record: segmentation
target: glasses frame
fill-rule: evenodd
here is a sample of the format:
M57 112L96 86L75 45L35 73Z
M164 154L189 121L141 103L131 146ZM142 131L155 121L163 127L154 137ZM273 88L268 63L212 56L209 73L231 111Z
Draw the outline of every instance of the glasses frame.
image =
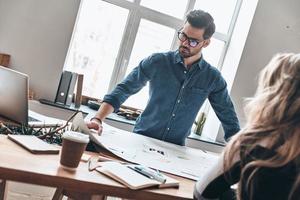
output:
M193 48L197 47L200 43L204 41L205 40L200 41L196 39L188 37L183 31L178 31L177 34L178 39L182 42L186 42L184 41L188 40L188 45ZM182 34L185 38L186 39L181 39L180 34ZM196 42L196 45L191 45L192 42Z

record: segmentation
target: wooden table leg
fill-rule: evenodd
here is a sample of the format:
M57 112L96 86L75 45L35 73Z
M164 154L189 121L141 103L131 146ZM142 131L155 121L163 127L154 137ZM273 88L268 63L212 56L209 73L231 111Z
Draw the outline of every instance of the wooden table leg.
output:
M64 196L63 191L64 191L63 188L57 188L53 197L52 200L62 200L63 196Z
M107 198L106 196L102 195L97 195L82 193L74 191L63 189L60 192L60 194L64 195L68 197L68 200L106 200ZM56 200L60 200L62 199L58 199ZM54 200L53 198L52 200Z
M101 195L92 195L91 198L91 200L107 200L107 196Z
M6 198L6 180L0 180L0 200L5 200Z

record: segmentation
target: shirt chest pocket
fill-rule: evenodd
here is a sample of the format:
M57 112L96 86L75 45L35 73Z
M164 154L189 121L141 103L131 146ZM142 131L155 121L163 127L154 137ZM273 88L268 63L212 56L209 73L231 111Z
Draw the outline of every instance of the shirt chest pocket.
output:
M197 107L201 106L207 97L208 95L208 91L202 88L192 87L186 89L186 94L184 98L185 100L185 105L192 105L196 107Z

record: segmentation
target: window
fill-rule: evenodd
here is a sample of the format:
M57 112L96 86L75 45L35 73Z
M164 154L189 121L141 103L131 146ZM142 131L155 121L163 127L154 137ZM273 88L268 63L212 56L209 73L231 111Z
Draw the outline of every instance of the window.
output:
M183 18L186 10L186 8L188 1L186 0L175 1L173 0L162 0L164 1L158 0L141 0L141 5L160 12L163 13L179 18Z
M216 31L225 34L227 34L229 30L230 23L231 23L234 12L235 7L237 3L237 0L227 0L223 1L215 0L196 0L194 9L201 9L206 11L210 13L214 18L216 26Z
M162 52L170 50L175 30L171 28L143 19L142 19L139 27L135 41L129 61L129 63L126 71L126 75L130 73L134 67L136 67L142 59L150 55L155 52ZM145 108L147 102L148 96L148 87L144 87L140 92L132 96L127 100L125 104L141 109ZM165 38L162 41L161 38Z
M114 63L117 57L117 51L121 43L123 32L119 30L124 30L129 11L126 9L98 0L86 0L82 2L76 25L65 64L65 70L73 71L79 73L84 74L84 81L83 94L92 97L103 98L109 87L110 77L112 76Z

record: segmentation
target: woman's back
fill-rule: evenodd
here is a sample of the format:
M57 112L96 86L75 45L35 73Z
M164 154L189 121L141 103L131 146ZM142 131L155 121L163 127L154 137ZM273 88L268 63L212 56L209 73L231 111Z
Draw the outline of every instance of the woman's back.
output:
M255 96L250 100L245 108L247 120L244 128L236 135L231 140L225 149L224 154L217 164L217 168L206 174L206 179L200 181L196 184L195 197L200 199L203 197L207 199L217 198L225 192L230 190L231 185L238 183L237 197L241 200L258 200L262 199L273 200L300 200L300 177L299 173L300 147L300 58L300 54L287 53L275 55L268 64L261 72L259 77L258 86ZM214 178L212 181L210 177Z
M243 177L241 177L242 172L241 172L245 165L251 162L268 159L274 156L276 152L261 146L257 145L245 156L243 160L236 161L228 171L215 177L206 187L204 191L198 191L197 186L195 192L195 198L200 199L217 199L215 198L224 199L233 199L237 198L227 194L232 194L230 186L239 182L240 195L242 200L287 200L299 173L299 160L296 159L283 166L271 168L270 167L250 168L243 173ZM254 168L256 170L251 181L248 185L247 181L254 171ZM298 194L296 199L300 199L300 194ZM219 163L219 167L220 169L223 165Z
M299 173L299 167L297 163L299 163L297 159L291 161L284 166L271 168L269 167L249 168L245 171L243 176L241 180L241 187L240 185L241 192L241 196L243 200L265 200L269 199L276 200L287 200ZM265 160L273 157L276 153L275 151L265 148L261 146L256 146L245 159L241 163L242 168L250 162L257 160ZM253 172L253 177L248 184L247 181Z

